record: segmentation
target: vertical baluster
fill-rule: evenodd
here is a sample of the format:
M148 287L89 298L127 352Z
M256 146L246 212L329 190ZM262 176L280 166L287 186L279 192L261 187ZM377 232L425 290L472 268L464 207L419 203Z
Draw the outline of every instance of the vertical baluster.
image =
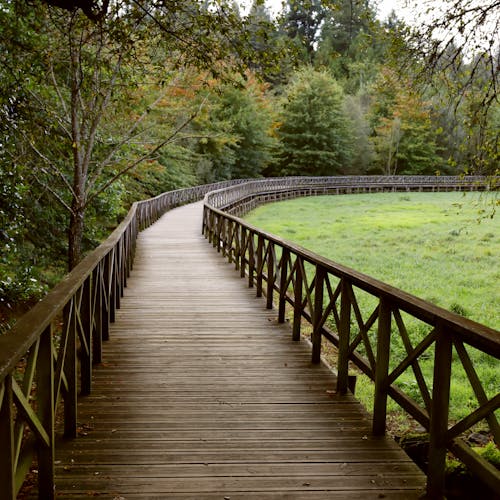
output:
M94 329L92 337L93 361L99 364L102 360L103 320L104 322L104 306L102 284L101 269L102 263L99 263L92 273L92 280L93 288L92 286L93 302L93 315Z
M284 323L285 319L286 295L288 267L290 252L288 248L283 248L282 253L281 262L280 279L279 296L278 319L278 323Z
M54 415L55 410L54 393L54 368L52 350L52 331L50 326L45 329L40 338L40 342L37 367L37 411L40 421L48 436L49 440L49 445L40 445L37 447L38 461L38 476L39 498L50 500L54 498L54 466L55 462L54 425L55 418Z
M203 205L202 226L201 234L205 236L206 237L207 236L206 232L207 226L207 214L208 210L206 205L204 203Z
M225 238L225 229L226 223L225 218L224 218L219 214L217 215L216 226L216 236L213 242L213 246L217 248L217 252L221 253L221 241L226 239Z
M208 239L209 243L213 244L214 234L215 217L215 213L211 210L209 210L208 219L207 224L208 222L208 226L207 230L208 234Z
M0 454L0 484L2 495L2 499L9 500L16 500L15 483L14 458L14 409L13 404L12 381L11 375L7 375L4 380L2 386L0 386L0 395L4 395L0 400L0 443L2 443L2 448Z
M443 493L445 484L445 467L447 450L445 437L448 429L450 387L452 354L452 345L451 336L441 326L436 325L437 335L435 347L432 400L430 420L430 434L427 491L428 498L437 499L445 498Z
M264 239L262 235L258 235L257 252L257 277L256 296L261 298L263 289L263 275L264 243Z
M223 257L226 258L228 254L227 249L227 227L228 223L227 219L224 218L222 222L221 237L222 241L219 243L218 252L222 252Z
M255 265L255 261L254 234L250 229L248 239L249 237L248 244L248 256L249 254L248 263L249 268L248 275L248 284L249 288L252 288L254 284Z
M233 223L233 230L234 254L233 252L234 258L235 270L239 270L240 268L240 252L241 232L241 227L238 223L234 222Z
M122 267L123 271L122 272L122 276L123 288L127 288L127 279L129 275L129 263L130 241L131 229L130 225L128 225L123 238L124 242L123 263Z
M337 392L340 394L346 394L348 389L348 376L349 364L348 353L350 342L350 328L351 302L349 294L350 288L346 278L341 278L340 313L339 337L337 386Z
M240 225L240 237L241 235L240 242L239 254L240 266L240 277L243 278L245 277L246 264L246 260L245 256L247 244L247 232L246 228Z
M386 430L386 425L388 378L390 351L391 327L391 309L389 301L385 297L381 297L379 305L378 325L377 336L377 347L376 370L375 374L373 432L374 435L384 435Z
M223 240L223 236L222 234L225 229L223 225L224 223L224 218L219 214L217 214L216 217L215 224L215 228L216 234L213 243L214 248L217 248L217 251L220 252L221 240L222 238ZM228 234L228 239L230 235Z
M293 330L292 337L294 341L299 341L301 333L302 309L303 278L302 269L302 262L299 256L297 256L296 259L295 284L294 282L294 307Z
M116 309L120 309L121 306L122 288L121 270L122 264L122 239L121 237L115 246L115 254L114 277L114 284L115 294L116 300L115 299Z
M115 271L116 263L116 257L115 253L116 249L114 248L108 253L107 257L107 269L109 274L106 276L107 284L109 319L111 323L115 323L116 305L116 275Z
M312 363L318 364L320 362L321 354L321 343L322 339L321 328L321 321L323 313L323 305L324 283L326 272L324 268L317 263L316 267L314 304L313 319L312 348Z
M214 211L210 211L210 236L209 240L215 248L215 244L214 241L216 237L216 223L217 225L216 215Z
M135 256L136 255L137 239L139 230L138 229L138 225L137 218L134 218L133 227L132 249L131 254L131 260L130 269L132 272Z
M75 304L70 302L65 308L64 315L65 320L64 324L68 334L64 363L64 371L67 383L67 392L64 397L64 435L68 438L74 438L77 434L77 367L76 344L77 327L76 322L76 309ZM72 302L76 301L74 296Z
M267 265L267 280L266 301L266 305L267 309L272 309L273 305L273 296L275 275L274 266L274 244L270 241L268 242Z
M80 319L82 330L81 334L85 341L87 348L83 344L81 347L80 373L81 379L81 393L87 395L91 393L92 377L93 347L92 334L93 326L91 305L92 301L92 274L83 282L81 293L82 293L80 309Z

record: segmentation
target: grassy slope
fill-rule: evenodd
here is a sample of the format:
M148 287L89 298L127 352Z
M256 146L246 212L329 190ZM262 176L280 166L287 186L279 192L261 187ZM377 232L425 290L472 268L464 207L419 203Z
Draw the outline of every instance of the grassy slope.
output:
M500 328L500 217L485 218L478 222L481 212L490 199L474 194L446 193L383 193L385 194L329 196L299 199L263 206L248 215L247 220L256 226L295 242L333 260L368 274L446 308L451 309L494 328ZM453 368L451 413L455 419L465 415L477 404L459 362ZM486 391L491 397L498 392L498 361L473 350L471 354ZM412 371L408 370L397 380L407 393L420 400L419 393ZM366 381L359 380L357 394L369 409L372 405L372 391ZM425 377L430 382L432 378L432 355L421 361ZM392 418L400 419L404 428L406 418L398 412L395 404L389 407L394 412ZM392 348L396 353L404 348L395 341ZM414 325L414 342L420 335L419 327Z
M484 218L478 224L479 211L486 202L476 194L444 193L384 193L303 198L260 207L247 216L247 220L259 227L293 241L335 261L382 280L406 291L494 328L500 329L500 217Z

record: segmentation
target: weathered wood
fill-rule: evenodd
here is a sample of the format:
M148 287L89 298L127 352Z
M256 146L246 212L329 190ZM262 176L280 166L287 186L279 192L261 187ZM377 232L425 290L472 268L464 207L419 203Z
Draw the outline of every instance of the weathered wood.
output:
M452 340L450 334L439 325L437 328L437 334L434 363L434 384L433 388L430 427L429 462L429 468L436 472L428 476L427 491L430 498L435 499L439 499L444 498L445 470L445 464L447 449L445 436L448 428L448 421L450 386L451 378L452 350Z
M54 375L54 371L52 353L52 331L48 327L43 333L40 339L39 355L40 359L37 376L38 395L39 399L38 406L38 412L40 420L48 436L49 446L38 446L38 488L40 496L49 500L53 498L55 493L54 476L55 457L54 448L54 419L55 421L54 388L52 382Z
M313 361L319 361L322 340L330 341L338 350L338 393L346 393L349 383L349 365L350 361L375 382L373 432L384 433L388 395L431 434L432 465L428 469L429 483L428 492L430 496L442 495L444 484L445 450L451 451L466 464L472 473L496 492L500 484L500 472L490 465L468 446L463 438L481 420L485 418L497 442L499 426L494 412L500 408L500 394L488 399L486 392L466 353L468 346L477 349L494 362L500 359L500 341L499 332L439 307L389 285L329 260L294 243L261 230L238 217L261 204L302 196L407 190L426 191L496 189L496 178L492 183L482 180L447 178L432 184L432 178L390 177L358 177L354 186L352 177L337 178L298 178L287 180L272 179L252 182L208 194L204 201L204 212L226 220L232 226L247 231L250 237L257 238L268 257L280 252L296 264L284 269L288 274L277 281L274 272L259 266L256 271L257 297L265 288L267 309L274 307L273 294L278 293L278 320L283 320L283 302L289 304L294 310L294 339L298 336L303 320L312 326ZM478 406L446 432L449 425L447 407L450 394L444 387L449 386L451 365L445 350L438 348L438 327L449 336L476 396ZM420 359L428 356L433 348L439 354L435 359L435 367L442 364L445 368L439 372L443 378L426 381L420 366ZM413 348L402 314L407 318L418 321L428 332L420 334L419 343ZM396 360L389 347L391 330L401 338L406 350L406 357ZM400 378L410 367L413 371L420 394L416 396L406 389ZM359 295L369 295L381 305L371 312L360 308ZM430 389L433 385L441 401L431 400ZM334 292L331 283L338 283ZM372 340L377 332L377 341Z
M2 486L2 495L7 500L13 500L16 498L15 477L14 450L14 439L12 377L8 376L2 381L0 388L0 441L2 444L3 453L0 454L0 483Z
M244 286L237 273L197 235L200 205L170 211L160 221L139 236L135 265L104 350L104 363L94 368L93 393L79 402L79 438L63 445L57 456L56 484L59 496L72 499L93 494L113 498L262 498L349 498L352 493L359 499L382 495L388 498L419 498L425 477L391 439L370 436L370 421L363 407L350 395L334 395L335 377L324 364L311 365L309 345L304 341L292 342L288 324L279 324L265 307L265 300L255 298L253 290Z
M389 303L385 298L381 298L379 306L378 321L377 342L376 374L375 378L373 431L374 435L381 435L386 432L387 394L388 383L387 383L389 367L391 336L391 311Z
M26 396L35 386L29 387L32 376L42 366L32 352L45 330L59 324L63 310L74 306L70 339L63 331L62 341L53 344L48 355L54 358L52 389L43 390L27 403L33 408L38 406L40 394L47 398L53 392L55 407L62 398L67 409L63 416L70 436L74 434L77 373L80 369L83 393L90 390L90 373L92 369L90 339L94 339L94 361L100 361L100 341L108 339L109 326L115 319L132 265L131 259L135 253L135 240L138 230L146 228L169 209L200 198L208 191L215 205L240 214L262 203L301 196L384 191L418 191L481 190L495 189L496 179L461 177L394 177L360 176L352 177L263 179L256 181L230 181L169 192L133 205L127 216L106 241L86 258L40 302L7 333L0 337L0 399L7 397L5 381L27 359L26 373L17 372L16 377L23 378L23 392ZM400 291L393 297L393 288L342 266L336 266L327 260L300 248L294 257L301 267L305 298L301 304L302 316L308 322L312 311L314 276L309 279L305 272L307 264L319 264L327 270L327 287L330 275L348 278L350 288L357 287L371 294L381 293L391 297L393 311L403 310L429 324L435 324L436 318L466 345L476 347L494 357L500 357L500 345L497 332L438 308ZM273 282L268 298L276 291L280 293L275 251L286 249L286 242L249 227L246 241L257 241L257 253L252 245L240 245L238 235L242 234L240 221L204 207L202 233L229 258L251 263L245 252L253 251L257 265L255 271L257 295L263 294L263 280ZM44 443L43 432L32 432L37 426L35 414L18 396L10 402L17 408L2 409L2 430L14 426L14 436L26 435L26 440L15 437L13 466L16 485L20 484L40 446ZM429 423L429 413L396 386L390 385L387 393L426 428ZM488 422L492 421L492 411L500 404L493 398L459 424L459 429L487 413ZM373 378L375 361L369 356L369 363L355 351L356 338L349 356L365 374ZM97 285L91 308L81 301L82 286L86 280L95 281ZM267 262L262 253L266 246L273 254L272 281L262 276ZM231 335L233 326L241 325L241 320L231 317L231 323L216 326L222 335ZM370 322L356 316L365 344L370 348L366 333ZM320 334L338 346L340 339L324 325ZM11 449L4 446L0 451L0 463L10 463ZM190 316L187 312L178 328L180 335L189 326ZM450 445L464 455L467 463L474 459L453 441ZM76 356L76 334L80 337L83 358ZM481 389L471 380L475 392L482 402ZM321 324L330 312L336 314L328 303ZM294 308L293 297L286 293L286 301ZM485 470L488 477L492 475L480 462L475 468ZM255 353L266 353L266 348L259 345ZM91 310L91 321L86 322L87 308ZM125 387L118 387L116 393L125 393ZM353 298L353 308L357 316L357 304ZM389 375L389 381L397 378L394 372ZM210 314L205 310L198 312L205 317ZM292 282L291 276L285 280L288 287ZM472 372L465 367L467 374L474 379ZM415 356L411 362L414 367L418 361ZM424 380L419 389L426 391ZM431 332L429 346L435 340ZM179 347L179 355L183 355L184 347ZM241 184L244 189L234 189ZM465 366L468 360L461 358Z

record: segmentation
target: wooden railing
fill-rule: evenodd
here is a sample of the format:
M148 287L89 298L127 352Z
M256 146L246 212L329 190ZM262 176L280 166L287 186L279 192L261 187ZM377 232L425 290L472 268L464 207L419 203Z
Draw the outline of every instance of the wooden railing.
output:
M305 322L311 331L312 363L320 363L323 343L331 342L337 349L337 392L344 393L348 390L349 364L353 364L374 382L373 433L377 436L386 432L387 401L389 396L429 433L429 444L427 494L429 498L443 498L446 456L449 450L496 493L500 492L500 472L466 443L462 436L480 422L487 426L489 434L498 447L500 440L500 427L495 413L500 407L497 378L494 387L486 387L474 366L474 356L482 356L498 369L500 354L500 332L457 315L354 270L345 267L251 225L231 213L241 215L258 204L299 196L331 193L372 192L386 190L418 191L463 190L489 190L497 179L445 177L341 177L339 178L275 179L252 182L207 194L204 203L203 232L215 248L234 264L250 287L256 287L257 296L265 295L268 309L277 306L278 322L284 322L288 311L292 327L292 338L299 341ZM465 417L453 422L449 419L452 373L457 367L464 371L476 400ZM408 370L412 370L416 386L411 392L399 381ZM422 367L426 360L433 362L433 374L426 376Z
M54 498L55 415L63 422L64 434L69 438L77 435L77 400L79 394L86 395L92 391L92 365L101 361L103 341L109 338L109 326L114 320L132 266L137 232L150 225L169 209L182 204L202 199L208 191L236 184L243 181L232 181L167 192L155 198L134 204L125 219L106 241L90 254L41 301L15 324L11 330L0 336L0 499L11 500L16 497L33 462L36 457L39 498L44 500Z

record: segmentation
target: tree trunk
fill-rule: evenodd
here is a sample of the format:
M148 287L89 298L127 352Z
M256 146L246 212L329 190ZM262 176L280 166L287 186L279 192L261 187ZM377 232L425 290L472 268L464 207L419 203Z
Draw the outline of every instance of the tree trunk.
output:
M74 209L72 213L71 212L68 234L68 270L71 271L80 261L82 257L82 246L84 230L84 209Z

